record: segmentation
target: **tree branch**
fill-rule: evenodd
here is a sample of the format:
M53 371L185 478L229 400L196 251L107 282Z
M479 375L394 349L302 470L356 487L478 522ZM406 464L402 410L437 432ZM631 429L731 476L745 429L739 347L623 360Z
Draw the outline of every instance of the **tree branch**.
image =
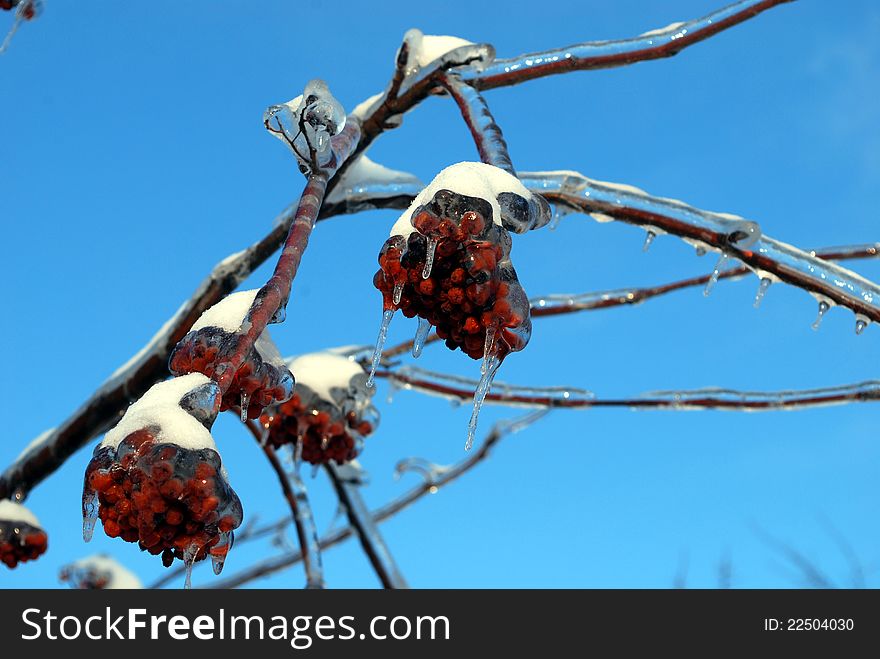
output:
M323 569L314 517L308 499L306 487L297 473L288 474L280 462L274 449L268 442L256 422L248 420L245 424L261 448L275 473L291 511L291 517L295 527L304 564L307 582L305 588L314 589L324 588Z
M609 41L590 42L558 49L532 53L508 59L498 59L482 71L463 71L462 78L479 89L487 89L517 84L545 76L581 70L603 69L672 56L690 46L749 19L760 13L791 0L742 0L700 18L645 33L633 38Z
M399 513L426 495L435 494L442 488L461 477L486 459L492 450L503 438L526 428L544 416L547 411L540 411L531 413L521 418L497 424L488 434L479 448L453 465L428 472L422 471L421 474L432 473L432 478L424 477L421 483L371 513L373 523L378 524ZM234 588L285 569L302 560L301 552L294 551L289 553L267 559L226 578L212 581L207 587L220 589L225 588ZM350 525L327 534L319 542L321 549L326 549L342 542L355 534L355 529Z
M359 538L362 547L384 588L389 589L400 589L408 587L379 531L358 490L360 484L351 465L338 466L328 461L324 466L340 501L346 512L350 524Z
M462 116L472 135L478 150L482 162L498 167L516 177L516 172L509 154L501 129L495 121L483 96L472 86L463 82L455 73L447 72L441 79L441 84L450 94L458 106Z

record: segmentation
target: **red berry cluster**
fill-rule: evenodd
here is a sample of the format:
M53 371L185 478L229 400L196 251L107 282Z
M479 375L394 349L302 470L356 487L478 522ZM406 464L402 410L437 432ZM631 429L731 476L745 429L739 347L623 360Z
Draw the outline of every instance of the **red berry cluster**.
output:
M522 350L530 339L531 327L528 301L510 260L511 238L506 228L492 222L492 208L486 200L440 190L431 202L420 207L413 213L411 223L415 230L407 237L393 236L386 241L379 255L380 270L374 276L374 285L382 292L385 310L400 308L406 317L420 316L430 322L450 349L459 348L475 360L484 357L487 332L491 332L494 355L502 359L510 352Z
M240 406L245 417L252 419L258 418L264 408L276 402L287 400L292 395L294 380L287 367L266 362L255 347L238 370L229 388L222 398L221 411ZM237 337L233 334L216 327L204 327L189 333L177 344L170 358L169 367L173 374L179 375L197 372L213 378L231 344Z
M94 590L101 590L107 588L111 581L112 576L109 572L92 567L80 567L66 567L61 570L59 577L60 581L65 582L69 582L72 587L77 589Z
M48 544L48 537L44 530L22 521L1 519L0 524L0 562L11 568L15 568L19 563L36 559L46 551Z
M352 460L359 454L363 438L371 434L375 428L376 409L368 404L360 414L353 405L342 407L323 401L304 386L298 384L298 392L288 401L276 406L264 413L260 420L268 432L268 442L276 448L286 444L295 445L301 442L301 456L303 460L312 464L323 464L333 459L338 465Z
M83 502L84 513L90 510L97 498L98 516L108 537L119 537L128 542L137 542L141 549L155 555L161 554L166 568L177 558L186 561L199 561L210 555L216 564L221 565L232 543L232 531L241 524L242 512L240 501L223 476L220 455L214 449L189 449L170 443L157 443L150 428L130 433L115 450L112 446L98 446L85 474Z

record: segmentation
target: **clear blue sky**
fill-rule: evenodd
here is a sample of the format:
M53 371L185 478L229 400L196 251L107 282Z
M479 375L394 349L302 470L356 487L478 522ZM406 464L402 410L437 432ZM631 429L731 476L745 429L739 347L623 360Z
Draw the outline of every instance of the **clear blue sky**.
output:
M321 77L348 108L385 87L398 43L408 27L493 43L501 57L593 39L624 37L704 14L725 0L557 0L541 12L533 2L374 3L368 10L338 2L47 2L43 17L21 29L0 63L0 207L4 252L2 343L4 347L2 465L6 466L35 435L62 420L153 335L216 262L262 236L304 185L291 156L260 125L264 107L297 96L310 78ZM489 462L381 527L409 583L422 587L669 587L685 563L689 587L714 587L723 556L732 560L734 587L785 587L799 583L786 561L755 536L757 525L808 556L837 584L850 584L850 569L828 524L853 547L874 587L880 585L877 406L868 404L789 413L645 412L614 410L557 413L503 443ZM565 168L757 220L768 235L805 247L880 240L875 209L880 171L880 7L868 0L838 4L805 0L776 9L666 60L619 69L555 77L486 94L520 170ZM855 337L851 313L832 309L819 333L810 330L817 304L802 291L774 285L759 312L751 307L758 279L721 283L707 300L696 288L636 307L537 320L528 349L507 359L498 378L520 384L569 384L607 396L714 385L767 390L824 386L876 378L878 328ZM377 253L397 212L377 211L320 224L295 282L287 323L272 332L286 355L376 339L381 297L371 286ZM529 295L652 284L708 272L714 263L672 237L660 237L645 255L639 230L571 215L555 230L516 237L512 257ZM390 477L396 460L416 454L444 464L462 458L469 409L404 391L387 405L380 389L381 426L361 457L373 480L364 496L375 507L412 484ZM0 574L0 586L55 586L59 565L97 551L109 552L149 581L164 571L158 559L98 532L89 547L80 540L79 496L90 445L32 493L27 502L50 532L50 550L40 561ZM445 165L477 156L452 102L437 97L425 103L371 149L372 159L429 179ZM252 440L233 419L221 419L214 434L247 514L268 522L286 513L277 485ZM326 579L330 587L376 587L377 581L354 542L325 553ZM477 363L435 346L426 350L419 365L473 377ZM328 526L336 508L323 476L310 483L320 529ZM225 568L231 573L276 549L257 543L235 547ZM299 565L258 585L299 588L305 581ZM389 342L411 337L416 322L396 317ZM489 407L480 428L519 412ZM857 263L855 269L877 280L880 263ZM267 275L264 267L245 286L257 287ZM200 568L196 584L214 577Z

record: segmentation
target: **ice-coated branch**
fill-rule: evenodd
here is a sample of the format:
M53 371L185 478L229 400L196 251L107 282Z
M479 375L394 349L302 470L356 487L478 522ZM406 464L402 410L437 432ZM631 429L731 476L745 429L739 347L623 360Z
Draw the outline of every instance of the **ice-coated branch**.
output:
M223 394L230 387L239 369L270 322L281 322L295 276L321 208L329 179L351 154L360 136L358 121L349 121L341 132L332 139L330 163L310 173L273 274L258 292L237 335L235 344L228 355L224 355L215 370L218 375L217 382Z
M432 478L423 477L419 484L369 514L374 524L381 523L405 509L426 495L436 494L441 489L465 474L489 457L492 449L505 437L527 428L546 414L546 410L536 411L522 417L496 424L477 449L469 453L467 457L453 464L434 471ZM302 560L301 552L295 551L269 558L224 579L211 582L207 587L223 589L237 587L283 570ZM319 542L321 549L325 550L355 535L355 529L350 525L326 534Z
M545 76L575 71L608 68L673 56L685 48L747 20L766 10L792 0L742 0L702 17L681 23L674 23L664 28L650 31L629 39L589 42L563 48L527 54L507 59L497 59L482 71L462 71L462 78L481 90L517 84Z
M564 387L525 387L496 382L484 401L489 404L538 409L566 408L570 409L607 408L691 410L767 411L802 409L859 402L874 402L880 400L880 381L872 380L854 384L805 390L790 390L770 392L744 391L713 387L690 390L657 391L626 398L598 398L586 390ZM375 376L387 378L395 388L414 391L461 402L471 399L478 382L467 378L410 367L404 367L396 371L379 371Z
M516 177L516 172L512 163L501 129L495 121L483 96L472 86L464 82L455 73L447 72L441 79L442 84L450 94L458 106L462 116L471 133L476 145L482 162L502 169Z
M298 465L289 473L281 463L273 447L267 442L263 432L255 421L247 421L245 424L260 446L277 477L284 496L291 510L291 517L295 527L306 574L306 589L324 589L323 569L317 530L305 486L297 471Z
M600 222L616 220L639 226L656 235L665 233L675 235L696 247L721 253L722 257L711 280L717 279L728 258L736 258L763 280L784 282L802 289L816 297L824 311L835 305L846 307L856 314L858 323L880 322L880 287L856 273L797 248L764 235L757 223L733 215L703 211L676 200L654 197L637 188L592 180L575 171L521 173L520 178L527 187L543 195L547 200L591 215Z
M580 294L556 294L536 297L530 300L532 318L611 308L618 306L637 305L649 299L687 288L703 286L712 281L713 273L654 286L626 288ZM880 257L880 243L830 247L811 250L810 254L824 260L835 261ZM750 269L744 266L734 266L721 270L716 279L736 279L751 273ZM756 298L756 305L760 302L760 298Z
M341 504L345 510L350 524L358 537L362 547L384 588L389 589L397 589L408 588L406 581L400 572L373 518L361 496L359 488L362 484L359 471L354 462L339 466L331 461L324 465Z
M10 497L17 492L23 499L31 489L61 466L67 458L84 445L113 426L131 402L143 395L152 385L168 376L167 364L171 352L202 314L234 290L276 251L290 231L299 208L298 204L287 207L275 220L270 231L262 238L251 246L220 261L178 310L158 331L148 343L123 365L72 414L58 426L42 434L29 445L18 459L0 475L0 498ZM332 140L334 151L341 154L351 150L357 134L357 122L347 122L346 128Z

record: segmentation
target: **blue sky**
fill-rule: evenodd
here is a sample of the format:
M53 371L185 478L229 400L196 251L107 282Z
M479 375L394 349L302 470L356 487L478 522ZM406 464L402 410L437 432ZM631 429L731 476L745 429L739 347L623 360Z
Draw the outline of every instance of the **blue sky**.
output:
M719 1L559 0L543 13L531 2L379 3L367 11L340 2L47 2L43 17L21 29L0 63L0 205L6 274L0 283L5 372L0 384L5 419L0 462L7 465L33 436L65 419L105 378L145 343L219 260L259 238L303 186L292 158L260 125L264 107L297 96L310 78L322 77L348 109L385 86L400 39L409 27L493 43L500 57L588 40L623 37L708 13ZM845 537L874 587L880 585L877 408L867 404L784 413L590 411L553 413L531 429L505 440L488 463L381 526L402 571L416 587L669 587L685 565L687 586L715 587L720 561L729 556L734 587L785 587L800 584L798 573L754 533L759 526L804 554L840 586L851 584L850 568L835 537ZM874 211L880 173L880 106L875 85L880 66L880 10L869 0L836 4L805 0L778 8L669 59L613 70L576 73L486 93L519 170L567 168L758 221L769 235L805 248L880 240ZM505 362L498 379L521 384L579 386L606 397L712 385L769 390L837 385L876 377L877 327L856 338L851 314L835 308L814 333L815 301L800 290L774 285L758 312L751 306L757 279L721 283L708 299L696 288L636 307L536 320L531 345ZM397 212L373 211L320 224L297 276L286 323L272 332L286 355L375 339L382 303L371 283L378 251ZM640 230L570 215L557 228L516 237L512 257L529 295L648 285L708 272L715 263L672 237L660 237L644 255ZM462 458L469 409L407 391L388 404L380 387L381 425L361 457L372 478L365 499L376 507L412 484L391 479L395 461L415 454L443 464ZM96 551L109 552L149 582L164 572L159 560L98 532L89 547L80 541L79 495L91 445L33 491L27 502L50 532L50 550L40 561L0 573L0 587L55 587L60 565ZM469 136L450 100L434 97L371 148L372 159L428 180L447 164L477 158ZM247 514L268 522L286 514L283 500L254 442L233 419L220 419L214 435ZM354 542L325 552L326 580L330 587L376 587L377 580ZM423 354L420 366L474 377L477 363L435 345ZM320 529L332 523L335 502L322 476L309 483ZM231 573L276 550L268 542L236 546L225 567ZM256 585L299 588L305 583L299 565ZM416 322L396 317L389 342L411 337ZM488 407L481 418L482 430L518 411ZM859 262L854 267L869 278L880 278L880 263ZM245 285L253 288L266 279L267 265ZM199 569L194 583L211 581L210 570Z

